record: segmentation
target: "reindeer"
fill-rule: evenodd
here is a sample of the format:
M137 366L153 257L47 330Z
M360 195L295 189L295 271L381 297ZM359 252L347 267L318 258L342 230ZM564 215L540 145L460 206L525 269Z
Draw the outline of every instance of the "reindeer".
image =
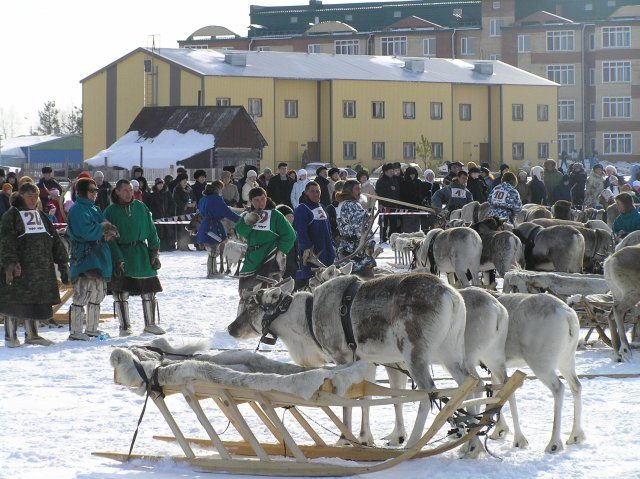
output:
M480 203L477 201L473 201L463 206L460 210L460 219L469 224L477 223L489 217L489 213L491 209L491 205L488 202Z
M470 286L471 282L476 286L481 286L479 277L482 249L482 240L476 231L465 227L456 227L445 230L437 228L429 231L416 252L416 267L429 267L432 273L440 272L450 274L455 273L458 279L464 287ZM471 278L467 278L467 271L470 271ZM453 284L453 277L448 280Z
M514 223L516 226L523 223L532 221L532 220L540 218L552 218L552 214L550 210L544 206L531 203L529 203L524 205L521 211L515 215Z
M572 226L554 226L546 228L527 221L514 229L514 234L522 241L524 253L523 261L527 269L539 271L557 271L573 273L581 273L583 268L583 261L585 246L584 236Z
M233 223L225 218L222 218L221 221L227 232L227 238L219 244L220 260L219 273L223 273L230 274L231 270L230 264L237 264L236 272L233 275L238 276L241 265L241 261L246 251L246 243L244 247L232 245L229 253L225 255L225 249L228 242L232 241L237 244L245 244L237 240L239 239L235 232L235 227ZM185 227L186 230L190 232L191 236L196 236L203 220L200 214L196 212ZM225 271L225 258L227 262L227 267Z
M640 245L628 246L618 250L607 259L604 264L604 275L606 283L610 288L614 299L613 314L615 322L609 320L614 352L613 360L618 362L630 360L632 355L631 350L624 327L624 317L632 308L640 306L640 268Z
M313 293L299 292L292 295L293 281L261 291L245 292L240 300L237 319L228 326L229 335L243 339L271 334L281 337L295 363L302 366L319 366L331 361L341 365L359 358L367 363L367 377L373 380L375 373L374 363L403 363L420 388L430 390L435 387L430 372L430 364L442 364L460 385L469 375L465 363L464 342L465 308L463 299L456 290L431 274L412 273L384 276L365 282L352 275L335 278L317 287ZM429 405L422 402L408 445L414 444L421 435ZM364 443L373 443L367 410L363 410L360 439ZM404 438L404 426L397 421L394 430L389 437L392 443L400 444ZM474 437L467 449L468 455L477 455L484 449L478 439ZM346 313L353 335L348 340L342 328L341 310ZM345 424L351 428L351 411L345 411ZM397 374L390 378L392 387L399 386Z
M244 257L247 250L247 244L232 240L227 239L224 242L221 255L221 264L226 260L227 267L226 274L231 274L231 265L237 265L234 276L238 276L242 263Z
M640 230L634 231L626 235L615 247L615 252L627 246L632 246L640 244Z

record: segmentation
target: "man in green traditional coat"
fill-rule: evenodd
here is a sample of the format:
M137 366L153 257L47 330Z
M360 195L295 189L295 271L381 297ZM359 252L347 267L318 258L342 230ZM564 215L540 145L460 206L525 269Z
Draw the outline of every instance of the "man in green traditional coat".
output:
M17 337L17 320L25 320L25 343L49 346L52 342L38 335L37 321L42 320L50 320L53 316L52 306L61 302L54 263L57 264L62 282L66 284L70 283L67 251L58 234L46 215L37 209L39 190L34 183L24 183L20 187L11 207L5 212L0 221L0 268L5 273L0 275L0 315L4 318L5 330L5 347L17 347L21 345Z
M155 293L163 291L156 272L161 266L158 253L160 241L149 210L146 205L133 197L133 188L129 180L120 179L112 192L112 203L104 212L105 218L117 228L120 237L109 242L113 265L113 273L109 288L113 295L115 309L120 320L120 336L127 336L132 334L129 314L128 299L130 295L138 295L142 297L145 332L158 335L166 332L156 324L157 301Z

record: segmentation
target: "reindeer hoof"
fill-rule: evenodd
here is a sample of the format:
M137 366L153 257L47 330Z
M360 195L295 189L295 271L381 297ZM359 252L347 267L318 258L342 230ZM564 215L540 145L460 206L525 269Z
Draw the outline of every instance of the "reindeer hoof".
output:
M577 444L581 444L585 441L586 437L585 433L582 431L577 432L579 433L572 433L572 434L569 438L566 443L568 445Z
M489 439L495 440L504 439L508 433L508 429L494 429L494 430L489 437L491 438Z
M550 453L554 453L559 452L563 450L563 446L561 442L552 442L546 447L545 452Z
M344 436L341 436L338 440L335 445L338 446L342 447L345 446L351 446L352 444L351 442L347 440Z
M526 449L529 445L529 444L526 438L522 437L518 438L516 438L513 443L513 447L517 448Z

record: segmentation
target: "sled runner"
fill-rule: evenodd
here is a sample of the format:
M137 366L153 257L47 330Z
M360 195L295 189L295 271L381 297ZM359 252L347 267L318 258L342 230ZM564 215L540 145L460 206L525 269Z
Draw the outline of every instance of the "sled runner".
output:
M174 437L154 436L160 440L177 441L185 456L170 456L175 462L188 464L198 470L239 474L295 476L342 476L382 471L409 459L437 455L463 444L476 434L490 428L503 405L524 380L525 374L517 370L503 387L479 388L475 379L469 379L458 388L432 391L391 389L363 380L363 365L359 362L343 367L305 369L264 358L256 370L253 363L241 362L250 357L243 352L238 361L225 352L215 356L195 356L193 360L151 362L145 352L136 355L119 348L112 354L111 362L115 369L115 382L148 394L171 429ZM363 446L333 411L332 407L384 406L419 401L442 402L442 408L416 444L405 449ZM206 439L186 438L164 399L168 395L182 395L207 435ZM242 441L223 441L219 433L228 422L212 424L202 408L200 402L216 406L241 437ZM125 462L131 460L157 461L167 458L163 456L106 452L93 452L98 456ZM295 421L311 440L303 445L285 425L277 408L286 408L288 421ZM329 445L338 437L328 437L325 432L332 428L352 445L346 446ZM277 442L263 442L255 435L257 430L268 430ZM483 404L484 410L473 419L462 409ZM214 450L215 454L202 455L194 449L194 445ZM290 374L270 373L271 366L282 368L292 369ZM446 438L446 430L441 429L450 422L455 432ZM494 394L487 397L478 397L490 390ZM253 353L249 362L261 356ZM466 399L473 393L477 399ZM341 459L331 463L325 459Z

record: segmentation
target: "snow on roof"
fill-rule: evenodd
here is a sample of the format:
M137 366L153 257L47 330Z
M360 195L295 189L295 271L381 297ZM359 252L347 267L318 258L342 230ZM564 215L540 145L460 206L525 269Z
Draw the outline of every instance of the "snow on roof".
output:
M123 58L139 51L158 57L203 76L250 77L313 80L360 80L466 84L555 86L554 82L499 61L493 61L493 75L485 75L474 71L474 60L466 61L458 59L356 55L343 55L314 53L237 51L224 53L215 50L195 49L161 49L153 51L146 48L138 48ZM416 60L425 61L425 69L423 73L413 72L404 68L405 60ZM236 66L225 62L225 55L246 55L246 66ZM82 80L83 82L107 68L107 66Z
M0 154L4 156L9 156L22 158L26 159L26 154L23 150L23 148L27 148L39 144L62 138L62 135L43 135L39 136L35 135L27 135L23 136L20 136L3 140Z
M191 129L185 133L180 133L175 130L163 130L159 135L153 138L142 138L138 131L130 131L120 138L108 148L86 160L90 165L99 166L104 165L105 158L108 158L108 165L130 169L140 164L140 150L142 147L143 163L146 167L158 168L167 168L172 165L176 165L177 161L189 158L196 154L214 147L215 139L212 134L202 134Z

